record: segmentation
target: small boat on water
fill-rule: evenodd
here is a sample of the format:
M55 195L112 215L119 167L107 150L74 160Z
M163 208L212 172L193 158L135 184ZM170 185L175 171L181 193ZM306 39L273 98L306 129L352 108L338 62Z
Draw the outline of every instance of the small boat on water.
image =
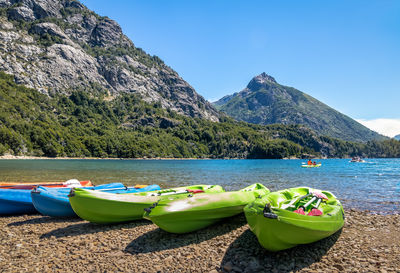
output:
M273 192L255 200L244 208L245 215L251 230L257 237L260 244L269 251L278 251L290 248L300 244L308 244L320 240L333 234L344 226L344 213L342 205L331 192L317 190L306 187L299 187Z
M264 185L257 183L238 191L214 193L201 193L193 195L191 194L179 195L166 198L160 200L147 209L144 218L148 219L165 231L173 233L185 233L204 228L225 218L233 216L242 213L244 206L253 201L257 198L270 192Z
M302 164L301 167L304 168L317 168L322 166L322 164L320 163L316 164L312 164L310 165L306 164Z
M363 158L358 157L354 157L348 162L357 163L363 163L366 161L362 159Z
M35 187L33 183L26 187L22 184L15 184L10 188L0 188L0 215L10 215L17 214L32 213L36 212L36 211L32 203L31 194L31 190ZM60 188L68 188L78 186L92 185L90 181L79 181L74 179L61 183L57 186ZM51 184L52 187L55 188L55 184ZM48 183L44 185L49 185Z
M31 193L32 202L36 210L40 212L43 216L44 215L55 217L72 217L76 215L71 206L69 202L68 194L69 194L71 189L67 188L50 188L41 186L34 189ZM152 185L148 186L144 185L139 185L128 187L121 183L110 183L92 187L84 187L84 189L91 190L95 190L112 193L129 193L149 191L160 190L160 187L157 185Z
M202 192L208 193L215 192L222 192L226 191L219 185L195 185L148 192L121 194L87 190L78 188L72 190L69 196L69 200L73 210L82 219L95 223L117 223L143 219L144 209L150 207L164 198L169 198L175 195L181 195L196 194Z

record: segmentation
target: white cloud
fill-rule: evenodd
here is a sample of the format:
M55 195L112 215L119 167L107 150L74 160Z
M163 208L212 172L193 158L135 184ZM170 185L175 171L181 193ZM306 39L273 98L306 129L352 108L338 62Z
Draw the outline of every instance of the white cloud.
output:
M374 119L370 120L360 119L356 119L356 122L357 121L370 129L375 131L381 134L386 136L393 137L396 135L400 134L400 119L387 119L381 118L383 119Z

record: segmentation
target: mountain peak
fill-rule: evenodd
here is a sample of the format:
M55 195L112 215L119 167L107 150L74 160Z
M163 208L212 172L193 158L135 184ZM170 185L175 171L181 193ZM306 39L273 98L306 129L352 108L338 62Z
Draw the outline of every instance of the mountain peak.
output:
M267 81L275 83L277 83L275 79L271 76L267 74L264 72L259 75L253 78L258 80L261 81Z
M238 120L258 124L297 124L309 127L320 135L333 137L351 141L359 141L363 142L374 139L382 139L383 137L348 117L306 94L294 88L281 85L275 81L275 79L265 73L261 74L251 79L247 87L241 91L230 96L227 96L215 103L220 110Z
M259 75L254 77L249 83L247 87L248 88L252 90L257 90L261 88L264 88L271 83L277 84L276 80L271 76L264 72Z

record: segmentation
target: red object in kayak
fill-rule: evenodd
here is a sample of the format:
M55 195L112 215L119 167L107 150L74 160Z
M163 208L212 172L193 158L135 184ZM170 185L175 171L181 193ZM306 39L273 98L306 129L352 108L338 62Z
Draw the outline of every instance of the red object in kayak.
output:
M186 189L187 192L195 194L198 193L204 193L204 191L199 189L191 190L193 189Z

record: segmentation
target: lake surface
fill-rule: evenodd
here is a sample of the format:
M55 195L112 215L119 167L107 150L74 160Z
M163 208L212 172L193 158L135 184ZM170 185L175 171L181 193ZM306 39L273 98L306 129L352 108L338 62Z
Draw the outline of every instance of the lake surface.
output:
M400 159L367 159L365 163L350 163L348 159L334 159L320 160L322 168L301 168L300 166L304 160L60 160L0 160L0 181L18 182L43 181L63 181L73 178L81 180L90 180L95 184L99 184L119 181L127 185L142 184L158 184L162 187L170 187L194 184L217 184L224 186L226 190L237 190L254 183L262 183L272 191L293 187L305 186L332 191L340 199L346 208L354 208L371 210L378 213L400 213Z

